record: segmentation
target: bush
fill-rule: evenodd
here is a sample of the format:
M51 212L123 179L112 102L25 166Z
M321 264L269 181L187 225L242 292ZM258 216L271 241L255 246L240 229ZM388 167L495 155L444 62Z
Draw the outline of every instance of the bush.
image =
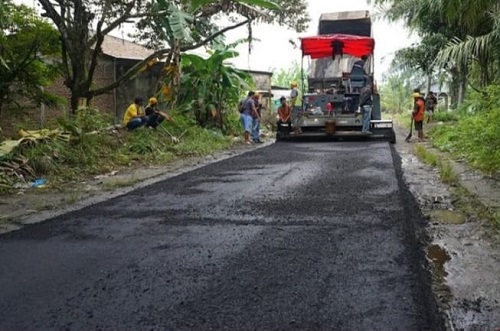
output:
M464 158L474 167L490 174L497 173L500 169L500 130L498 123L500 116L500 86L490 86L485 93L472 93L468 101L459 110L462 115L458 116L458 121L451 126L445 125L436 127L431 133L434 145L443 150L448 151L460 158Z
M459 119L459 115L457 112L451 111L442 111L440 112L435 112L433 116L433 121L440 122L447 122L456 121Z
M118 170L123 167L157 164L165 163L177 157L196 155L206 155L229 147L232 143L232 139L224 135L220 130L204 128L197 125L194 118L173 112L174 123L164 122L155 130L144 128L131 132L123 130L98 130L109 125L108 120L97 113L91 111L79 114L73 119L61 121L61 125L72 135L70 140L48 139L27 144L15 150L6 160L12 169L9 173L0 172L0 192L7 192L18 180L20 173L28 180L38 177L44 177L48 179L49 185L59 186L68 182L80 180L91 175ZM33 174L29 171L29 179L25 170L33 169ZM23 162L12 163L17 158ZM178 141L171 136L178 138L182 136Z

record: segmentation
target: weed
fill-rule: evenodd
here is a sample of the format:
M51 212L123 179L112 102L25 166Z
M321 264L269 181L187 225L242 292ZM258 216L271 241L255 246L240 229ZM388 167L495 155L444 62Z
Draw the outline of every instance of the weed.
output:
M458 178L455 172L454 171L453 167L450 162L445 162L441 161L440 163L439 161L438 168L439 172L441 181L446 184L451 185L456 185L458 182Z
M439 161L438 157L434 154L428 151L424 145L418 144L415 147L415 152L417 156L421 161L430 166L435 167L439 165Z
M457 122L450 125L441 125L434 128L430 133L434 146L444 151L450 152L454 157L463 158L473 167L489 174L494 174L500 171L500 131L498 128L498 119L500 116L500 86L493 85L488 88L486 93L475 93L471 92L471 96L468 101L461 106L456 112Z
M478 199L463 187L458 186L451 191L453 200L453 204L457 210L466 215L470 218L478 220L483 220L487 221L497 229L500 229L500 209L486 206Z
M437 155L428 150L424 145L419 144L415 146L415 152L417 156L421 161L430 166L437 168L442 182L449 185L455 185L459 182L456 174L451 163L447 161L444 161Z
M74 183L94 175L120 169L124 167L139 167L145 165L160 165L180 157L196 155L204 155L228 148L232 144L232 140L216 128L211 129L199 127L191 116L172 113L175 122L165 122L161 124L172 135L178 137L185 132L180 140L174 142L170 135L160 128L153 130L142 128L132 132L124 131L110 131L101 129L110 125L106 119L95 111L89 109L70 120L64 120L60 122L65 131L72 133L69 140L53 139L47 139L36 143L24 145L17 149L2 165L10 172L0 171L0 193L10 193L17 177L46 177L52 188L60 188L69 183ZM107 189L126 186L134 183L136 179L106 184ZM229 131L236 130L236 116L230 123ZM75 193L70 199L76 202L81 194Z
M459 119L459 115L457 112L451 111L442 111L440 112L435 112L433 115L433 121L436 122L449 122L456 121Z

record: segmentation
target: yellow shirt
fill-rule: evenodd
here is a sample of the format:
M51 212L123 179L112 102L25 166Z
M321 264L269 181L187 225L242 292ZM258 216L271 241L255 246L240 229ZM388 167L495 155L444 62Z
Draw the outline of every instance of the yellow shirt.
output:
M141 108L139 107L134 103L127 108L127 109L124 115L123 120L123 125L127 125L128 122L133 118L141 115Z

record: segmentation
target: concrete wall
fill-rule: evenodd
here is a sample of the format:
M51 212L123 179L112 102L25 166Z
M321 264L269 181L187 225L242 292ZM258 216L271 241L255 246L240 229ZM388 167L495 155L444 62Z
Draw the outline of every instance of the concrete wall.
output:
M140 97L144 98L146 104L148 99L156 93L158 81L160 77L163 67L163 63L157 63L146 71L140 73L132 80L119 86L116 90L116 114L115 119L116 123L121 123L123 115L128 106L132 103L135 97ZM117 60L116 66L117 70L117 77L123 74L138 62L137 61L131 60Z
M263 90L267 91L271 90L271 83L272 73L260 72L255 72L247 71L250 75L255 85L255 89L258 90Z

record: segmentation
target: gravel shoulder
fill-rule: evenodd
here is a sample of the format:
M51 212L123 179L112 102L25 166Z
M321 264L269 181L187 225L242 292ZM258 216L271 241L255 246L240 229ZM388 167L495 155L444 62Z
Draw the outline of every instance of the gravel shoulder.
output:
M427 248L427 257L433 266L434 290L439 303L449 320L448 330L479 331L490 331L500 329L500 265L500 238L498 230L489 221L463 213L457 206L456 196L452 193L452 189L440 181L437 170L420 162L414 152L415 143L405 143L404 139L407 133L405 129L397 128L398 142L395 147L402 160L403 177L409 189L417 200L422 211L429 221L428 232L432 239ZM469 202L474 209L474 204L482 204L491 210L498 210L500 202L500 187L497 181L467 167L465 163L457 162L425 143L428 150L449 162L458 178L458 183L472 198Z

